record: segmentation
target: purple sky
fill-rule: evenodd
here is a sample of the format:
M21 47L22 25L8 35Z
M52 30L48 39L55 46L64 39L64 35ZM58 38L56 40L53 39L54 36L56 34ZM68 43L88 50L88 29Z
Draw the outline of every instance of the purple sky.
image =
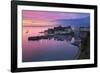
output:
M55 12L51 11L53 12L48 11L50 12L46 11L40 11L28 10L24 10L22 11L23 19L23 23L24 21L23 25L36 25L34 24L38 25L42 25L47 24L49 25L53 23L51 22L59 19L78 19L83 18L89 16L89 13L78 13L72 12L74 13L70 12Z

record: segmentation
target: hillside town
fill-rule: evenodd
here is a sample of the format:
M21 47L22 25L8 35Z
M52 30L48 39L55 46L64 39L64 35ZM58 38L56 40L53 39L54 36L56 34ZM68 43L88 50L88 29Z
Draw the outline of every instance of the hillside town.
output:
M87 27L80 27L76 29L72 29L72 27L70 26L63 27L61 26L57 26L59 27L55 27L51 29L45 30L39 33L41 33L45 35L37 36L29 37L28 40L35 40L48 39L54 38L59 40L60 39L65 40L70 39L68 37L72 38L73 36L75 40L84 39L86 36L88 32L89 34L89 29L91 28Z

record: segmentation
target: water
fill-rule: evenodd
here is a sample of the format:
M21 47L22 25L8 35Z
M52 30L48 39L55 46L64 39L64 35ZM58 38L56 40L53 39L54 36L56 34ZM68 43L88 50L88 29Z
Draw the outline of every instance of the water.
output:
M56 39L55 38L49 39L43 39L39 40L31 41L28 40L28 37L35 36L39 36L44 34L38 32L41 32L48 29L49 28L54 28L52 27L23 27L23 39L22 48L23 46L22 53L22 60L23 62L27 62L42 61L48 61L63 60L73 60L77 59L77 58L79 55L80 49L78 47L71 44L70 41L66 40Z

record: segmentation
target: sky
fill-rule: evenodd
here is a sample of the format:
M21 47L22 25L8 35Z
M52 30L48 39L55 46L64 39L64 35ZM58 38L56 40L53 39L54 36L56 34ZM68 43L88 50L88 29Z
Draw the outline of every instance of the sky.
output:
M88 13L82 13L68 12L60 12L46 11L42 11L28 10L23 10L22 12L23 22L23 26L51 26L58 25L60 23L61 24L60 22L62 22L61 20L67 20L65 21L70 20L81 19L89 17L91 15ZM61 25L65 25L65 23L64 23ZM61 21L59 22L59 19ZM84 22L86 22L85 20Z

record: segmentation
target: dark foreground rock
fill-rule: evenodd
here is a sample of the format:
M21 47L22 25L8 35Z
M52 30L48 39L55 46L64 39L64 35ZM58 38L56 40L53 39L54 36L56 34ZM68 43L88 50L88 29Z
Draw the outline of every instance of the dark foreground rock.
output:
M86 38L82 39L81 44L80 50L81 48L80 54L78 58L79 59L90 59L90 33L88 31L87 34Z

